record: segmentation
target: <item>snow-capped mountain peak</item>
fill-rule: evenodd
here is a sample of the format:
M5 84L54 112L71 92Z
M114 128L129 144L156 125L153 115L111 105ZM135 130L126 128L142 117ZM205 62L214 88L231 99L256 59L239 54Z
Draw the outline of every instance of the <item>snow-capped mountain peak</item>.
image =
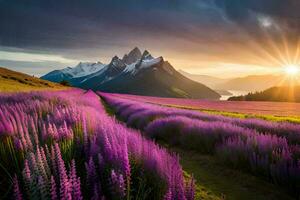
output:
M127 54L125 54L122 60L125 64L129 65L136 62L137 60L141 59L142 55L142 54L139 48L136 47Z
M147 68L154 66L159 63L163 61L163 57L154 58L147 52L146 54L145 51L141 59L137 61L136 62L126 66L126 68L124 70L125 73L137 74L139 70Z
M71 75L74 79L75 78L86 76L90 74L94 73L100 70L105 67L105 64L104 64L100 62L92 63L94 62L80 62L78 65L73 68L69 67L66 68L60 71L64 72L63 73Z
M43 77L47 79L52 80L58 82L62 80L68 80L82 78L83 82L92 77L98 76L101 74L105 74L110 77L116 76L120 73L129 73L133 75L138 73L139 70L147 68L152 66L162 61L163 61L163 57L155 58L146 50L142 54L139 48L136 47L129 52L129 53L124 55L121 60L117 55L113 57L109 64L104 64L100 62L81 62L74 67L73 68L69 67L55 72L51 72Z
M182 75L174 69L172 65L160 57L154 58L146 49L142 54L139 48L134 48L121 59L117 56L114 56L109 64L86 62L82 62L72 68L69 67L62 70L55 70L42 77L43 79L56 82L60 82L64 80L69 81L70 85L86 89L99 90L109 92L128 93L144 95L149 95L171 97L177 97L184 93L184 97L188 96L194 98L208 98L215 99L220 98L218 94L212 90L201 84L190 80Z
M146 49L142 55L142 60L149 60L154 59L154 58Z
M117 56L114 56L111 61L109 65L107 65L111 68L114 68L121 69L126 67L125 63Z

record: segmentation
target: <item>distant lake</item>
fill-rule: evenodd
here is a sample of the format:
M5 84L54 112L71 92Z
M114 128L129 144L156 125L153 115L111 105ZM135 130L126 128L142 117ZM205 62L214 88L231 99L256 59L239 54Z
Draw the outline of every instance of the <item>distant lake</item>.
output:
M226 90L231 93L233 94L231 95L221 95L221 96L220 100L224 100L223 101L228 99L229 97L236 96L245 95L249 93L249 91L245 91L235 90Z

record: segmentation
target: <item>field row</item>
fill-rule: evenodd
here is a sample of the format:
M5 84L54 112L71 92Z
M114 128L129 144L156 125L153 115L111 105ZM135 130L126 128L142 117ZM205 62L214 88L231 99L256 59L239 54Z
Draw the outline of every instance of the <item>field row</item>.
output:
M194 179L185 180L177 156L172 155L154 143L143 138L139 132L125 127L107 115L100 101L99 97L92 92L85 92L81 90L67 90L69 91L45 92L38 92L0 95L0 150L1 164L0 173L2 184L9 187L0 188L0 199L12 198L17 199L130 199L194 199Z
M300 123L300 103L280 102L262 102L240 101L211 101L192 99L165 98L145 96L140 96L125 94L113 94L116 96L120 96L124 98L161 105L181 108L193 110L199 110L210 113L217 114L239 117L241 118L256 117L274 121L289 121L293 122Z
M226 164L235 168L241 169L263 177L272 182L290 189L294 194L299 195L300 171L300 125L285 122L279 123L256 119L240 119L208 114L192 111L160 106L129 99L125 96L100 93L107 104L114 109L116 115L129 126L142 130L147 137L187 149L191 149L203 153L215 155Z

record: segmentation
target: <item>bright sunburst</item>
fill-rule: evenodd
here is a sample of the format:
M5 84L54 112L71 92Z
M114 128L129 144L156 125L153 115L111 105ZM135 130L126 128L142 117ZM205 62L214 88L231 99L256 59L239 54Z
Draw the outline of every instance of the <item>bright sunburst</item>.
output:
M289 66L285 66L285 71L287 75L291 76L295 76L299 74L300 73L300 69L299 66L295 65L287 65Z

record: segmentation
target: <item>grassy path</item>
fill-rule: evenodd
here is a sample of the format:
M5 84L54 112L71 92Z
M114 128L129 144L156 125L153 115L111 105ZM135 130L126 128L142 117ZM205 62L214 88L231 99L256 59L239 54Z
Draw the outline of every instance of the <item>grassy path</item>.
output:
M180 162L185 172L188 176L192 174L196 180L196 199L207 200L291 200L295 199L287 195L287 191L282 190L279 186L274 185L259 178L236 170L230 169L218 161L216 157L208 155L203 155L194 151L185 150L181 148L177 148L169 147L164 144L160 144L170 150L170 151L175 152L180 156ZM108 114L112 116L115 116L114 110L103 101L102 101Z
M293 198L287 195L287 192L282 190L279 186L274 185L254 176L225 167L212 156L202 155L196 152L184 150L178 148L174 149L171 150L179 154L181 161L180 161L183 168L188 174L193 174L197 182L197 189L196 193L197 195L197 199L212 200L212 199L245 200L288 200Z

